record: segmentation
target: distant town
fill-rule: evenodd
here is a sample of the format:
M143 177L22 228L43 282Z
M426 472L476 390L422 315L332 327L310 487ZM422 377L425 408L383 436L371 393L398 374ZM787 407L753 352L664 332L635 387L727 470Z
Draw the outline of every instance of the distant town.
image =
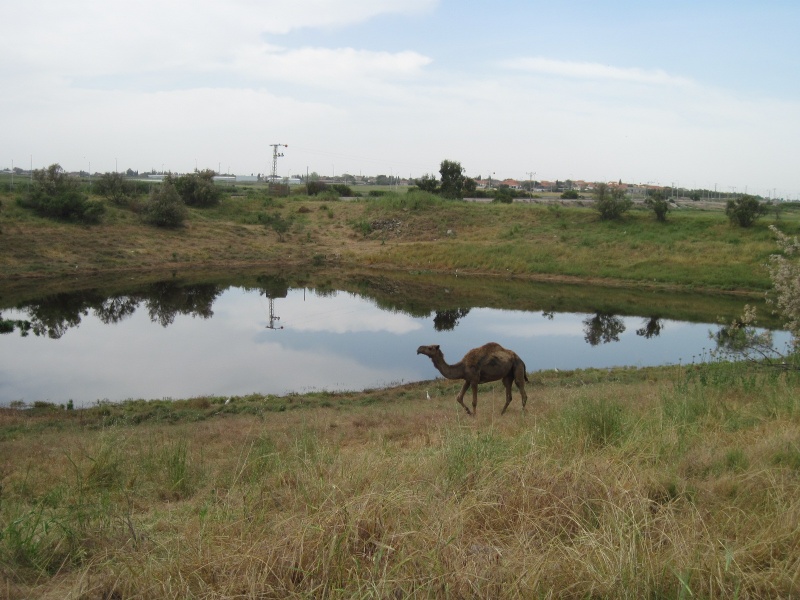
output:
M334 176L325 176L314 172L273 177L262 173L246 175L215 172L214 180L219 183L242 184L275 183L292 186L304 185L309 181L316 181L328 184L342 184L350 186L383 186L403 188L414 186L418 179L389 175L356 175L345 173ZM661 185L652 182L636 183L616 181L601 182L614 187L620 187L633 196L644 196L653 191L663 191L667 196L686 197L694 199L727 199L748 193L762 199L789 202L790 198L778 197L777 190L770 190L764 195L728 186L717 189L694 189L669 185ZM568 191L591 194L598 182L575 179L560 180L497 178L477 176L472 176L478 190L509 189L519 192L536 193L561 193ZM181 175L182 173L155 170L145 171L128 169L122 173L129 179L159 182L169 175ZM0 170L0 176L21 179L20 183L32 175L29 169L16 167ZM71 176L87 179L99 178L104 172L70 171Z

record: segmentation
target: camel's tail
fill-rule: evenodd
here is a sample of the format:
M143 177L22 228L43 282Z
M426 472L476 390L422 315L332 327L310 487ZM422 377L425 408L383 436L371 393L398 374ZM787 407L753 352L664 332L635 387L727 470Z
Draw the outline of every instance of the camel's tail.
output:
M517 357L517 361L518 365L522 367L524 379L526 382L530 382L529 381L527 374L527 370L525 365L521 358ZM517 366L515 363L515 371Z

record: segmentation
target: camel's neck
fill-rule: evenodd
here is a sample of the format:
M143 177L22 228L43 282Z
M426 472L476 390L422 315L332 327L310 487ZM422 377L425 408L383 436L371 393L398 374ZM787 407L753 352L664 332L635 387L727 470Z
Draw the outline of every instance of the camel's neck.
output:
M463 374L464 372L462 363L458 363L454 365L447 364L442 354L437 356L431 357L435 367L446 379L459 379L463 378Z

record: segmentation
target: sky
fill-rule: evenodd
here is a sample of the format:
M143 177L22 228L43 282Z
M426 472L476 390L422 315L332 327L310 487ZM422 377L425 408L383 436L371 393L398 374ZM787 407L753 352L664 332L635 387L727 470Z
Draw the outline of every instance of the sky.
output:
M198 168L247 175L271 171L273 144L280 144L279 174L437 176L441 160L459 161L469 176L502 179L618 181L733 191L796 199L800 196L796 151L800 135L800 3L795 0L666 0L662 2L583 0L542 1L368 0L69 0L0 1L3 23L0 38L0 167L42 168L57 162L67 170L188 172Z

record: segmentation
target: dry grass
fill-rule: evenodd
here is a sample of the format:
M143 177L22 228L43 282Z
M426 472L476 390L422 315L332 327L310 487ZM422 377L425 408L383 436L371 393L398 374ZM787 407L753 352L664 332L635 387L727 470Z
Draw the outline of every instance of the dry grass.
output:
M521 414L518 398L502 418L503 386L482 385L477 420L468 419L454 401L457 383L443 380L368 392L274 398L192 399L139 423L110 406L80 411L4 411L0 423L0 577L0 596L55 598L560 598L791 597L800 591L800 407L797 380L728 365L704 367L546 374L531 388L528 414ZM127 413L145 413L148 403L139 403Z

